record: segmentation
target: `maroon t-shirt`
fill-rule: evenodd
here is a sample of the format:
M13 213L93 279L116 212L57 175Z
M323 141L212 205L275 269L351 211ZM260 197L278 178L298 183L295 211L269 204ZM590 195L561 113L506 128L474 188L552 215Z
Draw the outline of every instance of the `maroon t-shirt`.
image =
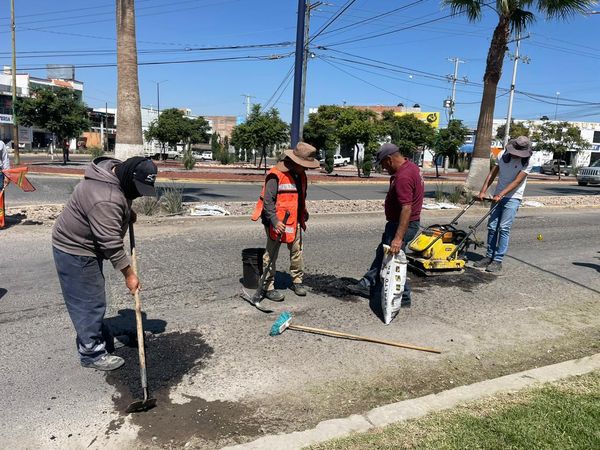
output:
M385 210L386 220L392 222L399 222L401 210L403 205L412 205L410 221L419 221L422 208L424 195L424 182L418 166L411 161L407 160L396 172L390 179L390 187L385 200Z

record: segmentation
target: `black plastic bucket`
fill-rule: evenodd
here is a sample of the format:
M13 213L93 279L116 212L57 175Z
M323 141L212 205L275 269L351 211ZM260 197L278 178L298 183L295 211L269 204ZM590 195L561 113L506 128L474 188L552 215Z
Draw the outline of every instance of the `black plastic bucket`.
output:
M245 288L250 289L257 289L259 280L263 272L263 256L266 248L248 248L242 250L243 274L243 278L242 283Z

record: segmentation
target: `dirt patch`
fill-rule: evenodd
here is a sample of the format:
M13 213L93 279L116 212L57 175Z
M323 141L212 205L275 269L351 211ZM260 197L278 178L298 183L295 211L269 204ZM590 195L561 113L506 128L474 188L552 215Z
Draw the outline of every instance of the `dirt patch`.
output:
M335 298L339 300L350 302L358 302L361 300L348 291L346 287L349 284L353 284L357 282L356 279L345 277L337 277L333 275L321 274L305 274L303 282L306 286L310 287L312 292L316 294Z
M138 437L142 443L162 447L183 446L192 438L210 441L217 441L241 435L256 435L260 428L255 421L249 420L252 415L248 408L236 403L215 401L211 402L195 397L185 397L189 402L181 404L173 403L169 397L170 389L178 385L185 376L193 375L202 369L213 354L213 348L206 343L201 334L193 331L169 333L147 336L146 343L147 374L150 391L150 396L157 399L157 406L148 412L131 414L132 423L140 427ZM124 422L126 408L132 402L143 398L140 382L137 347L124 347L115 353L125 358L127 362L122 368L106 375L106 381L117 389L118 394L113 397L115 408L121 416L111 422L105 434L116 432Z
M540 341L534 344L518 348L503 348L496 351L475 355L471 354L451 358L443 357L432 363L423 362L404 365L396 370L390 370L373 377L360 379L352 378L333 380L329 383L307 386L304 392L290 392L285 395L271 398L269 407L263 406L263 410L269 410L269 415L265 421L273 417L293 417L294 421L284 422L275 427L272 421L270 433L286 433L313 427L320 421L364 412L376 407L394 402L440 392L451 388L526 370L595 354L599 351L600 332L594 328L571 335L566 335L558 339ZM531 352L534 345L537 353Z
M469 267L467 267L463 273L450 273L432 276L424 276L417 274L411 274L410 283L412 291L418 293L425 292L431 289L455 287L466 293L474 293L478 287L483 284L488 284L496 279L497 275L489 273Z

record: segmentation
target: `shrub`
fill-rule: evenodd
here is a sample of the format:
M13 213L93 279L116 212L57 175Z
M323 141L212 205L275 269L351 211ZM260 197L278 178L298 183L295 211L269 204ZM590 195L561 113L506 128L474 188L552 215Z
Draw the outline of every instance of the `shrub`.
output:
M91 147L87 149L89 150L88 151L91 156L92 159L99 158L97 157L103 156L104 152L102 148L100 147Z
M444 202L446 199L446 194L444 189L444 185L440 183L437 183L435 189L435 201L438 202Z
M468 160L465 158L458 158L456 164L456 165L458 172L462 173L463 172L467 169L468 164Z
M187 149L184 153L182 161L183 165L186 170L191 170L195 167L196 161L191 151Z
M144 196L136 199L133 202L133 209L139 214L147 216L153 216L159 211L160 207L160 197L148 197Z
M164 210L166 212L169 214L180 214L184 211L183 202L183 188L176 185L173 183L169 186L165 187L161 199L161 203Z

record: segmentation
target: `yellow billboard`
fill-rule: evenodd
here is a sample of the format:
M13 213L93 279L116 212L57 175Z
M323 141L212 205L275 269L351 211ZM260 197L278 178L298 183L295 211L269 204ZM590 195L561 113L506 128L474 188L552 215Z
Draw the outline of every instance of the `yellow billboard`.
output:
M440 112L395 112L395 116L414 115L418 119L424 122L437 129L439 126L440 116Z

